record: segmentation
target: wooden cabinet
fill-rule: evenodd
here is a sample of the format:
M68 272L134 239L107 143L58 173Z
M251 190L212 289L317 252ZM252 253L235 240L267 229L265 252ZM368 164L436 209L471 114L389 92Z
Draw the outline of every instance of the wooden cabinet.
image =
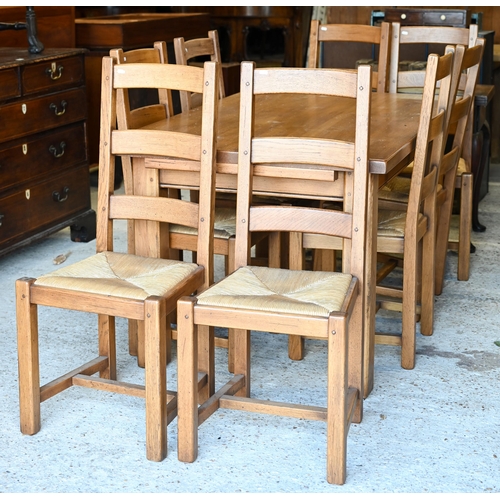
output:
M84 64L84 49L46 49L40 54L33 55L24 49L0 49L0 255L67 226L71 226L71 238L76 241L88 241L95 238L95 212L91 209L86 130L87 107Z

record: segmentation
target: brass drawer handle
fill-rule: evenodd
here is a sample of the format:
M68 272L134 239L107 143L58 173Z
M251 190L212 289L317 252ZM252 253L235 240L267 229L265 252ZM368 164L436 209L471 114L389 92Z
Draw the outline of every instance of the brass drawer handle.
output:
M60 150L60 152L58 152L57 148L53 145L52 144L49 148L49 152L56 158L59 158L63 156L65 152L66 143L63 141L62 140L59 146Z
M0 228L2 225L2 220L4 217L4 215L2 214L0 214Z
M60 78L61 78L63 69L62 65L56 67L56 63L52 63L52 64L51 68L46 68L46 72L50 77L52 80L56 80Z
M56 191L53 192L52 195L54 201L57 202L63 202L67 200L69 192L69 188L68 187L64 187L63 190L63 196L62 194Z
M50 109L54 111L55 115L59 116L63 115L66 111L67 102L64 100L62 100L61 103L62 110L60 112L58 109L57 105L53 103L50 104Z

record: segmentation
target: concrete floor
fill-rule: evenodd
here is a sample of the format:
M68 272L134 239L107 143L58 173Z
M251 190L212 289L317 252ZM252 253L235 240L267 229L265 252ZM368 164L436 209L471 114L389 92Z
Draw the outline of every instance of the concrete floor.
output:
M198 460L190 465L176 460L176 420L168 427L168 458L157 464L145 459L144 400L74 387L42 403L42 430L34 436L24 436L19 431L14 279L39 275L54 269L54 257L66 254L68 264L95 253L95 243L72 243L67 229L0 259L0 379L0 492L5 493L110 493L262 492L279 493L467 492L472 493L500 492L500 357L498 316L500 297L500 174L500 166L493 166L489 195L480 203L480 217L487 230L472 237L478 251L471 258L471 276L468 282L456 281L457 254L449 253L444 293L436 298L435 335L417 338L417 361L415 369L407 372L400 367L398 347L376 346L374 391L365 401L363 423L351 426L348 438L347 481L342 487L327 484L325 468L325 425L319 422L220 410L200 427ZM255 332L252 338L253 393L257 397L323 404L325 397L325 349L320 341L308 341L305 360L293 363L287 358L286 337ZM43 383L96 356L96 319L89 314L39 308L41 378ZM143 374L127 351L126 322L118 320L118 377L131 382L143 383ZM226 351L217 350L218 384L228 379ZM175 348L174 361L168 368L168 388L176 389ZM380 317L377 325L384 329L398 327L397 319ZM118 249L125 247L125 228L121 225Z

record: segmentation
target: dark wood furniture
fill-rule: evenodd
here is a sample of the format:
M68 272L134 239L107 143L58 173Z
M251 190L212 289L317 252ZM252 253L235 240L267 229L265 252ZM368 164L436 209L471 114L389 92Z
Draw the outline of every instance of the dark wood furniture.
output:
M110 49L121 48L126 51L138 48L152 47L155 41L166 41L169 52L169 61L175 62L172 45L173 39L181 36L187 39L205 36L209 30L209 16L205 13L132 13L109 16L82 18L75 19L76 35L76 46L89 49L85 58L86 81L88 105L88 117L89 129L88 136L90 165L97 165L99 157L99 122L101 94L101 62L103 56L108 56Z
M91 209L86 134L87 109L84 72L84 49L46 49L40 54L30 54L27 49L0 48L0 255L67 226L72 226L72 240L89 241L95 237L95 212Z
M227 6L193 7L175 7L174 9L186 12L206 12L210 14L211 29L218 29L223 62L240 62L244 60L255 60L258 66L269 64L266 59L270 60L271 65L304 67L311 16L312 7L274 6ZM281 44L283 52L281 60L276 64L276 55L272 53L277 43L270 40L266 46L266 37L271 34L271 30L281 32L282 38ZM253 57L249 52L250 45L258 57ZM255 44L248 44L253 37ZM257 34L261 36L252 36Z

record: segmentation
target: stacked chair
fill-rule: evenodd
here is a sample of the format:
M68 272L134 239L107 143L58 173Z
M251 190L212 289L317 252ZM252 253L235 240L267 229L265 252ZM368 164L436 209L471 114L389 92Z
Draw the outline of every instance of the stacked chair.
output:
M392 23L392 31L391 54L389 82L389 92L419 92L420 85L416 82L412 83L405 71L400 71L401 50L406 46L429 44L433 46L441 47L460 44L469 47L475 46L478 35L478 28L477 24L471 24L469 28L449 27L409 26L402 26L398 23ZM458 243L450 241L448 247L458 251L458 259L457 280L469 280L472 218L473 181L471 166L471 147L465 145L461 154L456 176L456 189L460 191L460 214ZM472 140L472 115L464 141L470 144ZM436 292L440 295L442 288L442 276L436 281ZM406 89L402 88L402 78L407 80ZM418 78L419 71L409 72ZM411 167L406 170L406 175L411 175Z
M103 63L96 255L35 279L23 278L16 282L21 431L26 434L38 433L41 425L40 403L74 385L109 391L146 398L146 455L149 460L160 461L167 455L167 425L176 415L177 399L175 393L167 392L166 367L168 315L175 310L178 298L204 289L213 282L213 233L218 86L218 75L215 62L207 62L202 69L166 64L135 64L117 65L112 57L103 57ZM98 318L98 354L96 358L40 387L37 310L39 305L95 313ZM146 88L167 88L199 92L203 95L201 135L184 135L181 142L175 132L138 129L117 130L117 89ZM158 157L176 157L199 163L201 198L199 204L161 196L159 190L159 172L151 168L144 169L143 155ZM143 385L116 381L115 315L137 321L145 343L145 380ZM159 235L161 223L176 223L196 227L198 231L197 262L190 263L174 260L163 259L149 248L146 236ZM148 195L138 196L133 193L114 194L114 172L115 158L122 155L136 157L132 174L134 182L143 182ZM118 219L134 220L136 224L134 253L120 253L113 251L113 222Z

